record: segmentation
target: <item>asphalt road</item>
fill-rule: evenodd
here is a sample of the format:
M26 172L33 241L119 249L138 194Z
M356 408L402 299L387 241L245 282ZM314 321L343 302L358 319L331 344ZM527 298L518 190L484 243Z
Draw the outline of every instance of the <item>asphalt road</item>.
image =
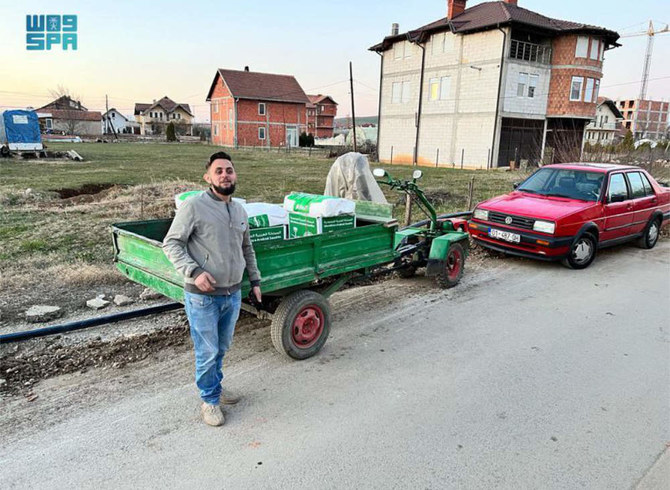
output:
M44 384L39 402L50 408L25 410L34 426L15 434L6 426L0 444L0 487L99 488L471 488L631 488L641 483L654 488L668 476L665 451L670 441L670 241L665 240L650 252L627 246L606 252L586 271L571 271L555 265L508 258L492 269L471 270L459 287L445 292L433 288L427 279L399 280L344 291L333 298L336 317L331 338L319 356L302 362L287 361L268 348L249 352L228 368L225 386L246 396L241 405L226 409L226 426L213 429L200 423L189 355L126 370L124 375L111 381L101 372ZM22 417L22 405L13 404L14 417ZM85 382L88 395L77 395Z

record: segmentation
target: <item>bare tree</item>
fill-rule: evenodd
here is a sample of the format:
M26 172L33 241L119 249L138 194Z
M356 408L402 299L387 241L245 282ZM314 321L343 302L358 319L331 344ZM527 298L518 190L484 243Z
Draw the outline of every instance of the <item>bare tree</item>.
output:
M59 119L65 124L65 128L68 134L72 135L76 135L81 125L81 112L84 110L80 102L81 98L73 93L67 88L59 84L55 90L49 90L50 94L55 100L56 104L55 109L61 111L62 115ZM71 100L67 102L61 100L64 96Z

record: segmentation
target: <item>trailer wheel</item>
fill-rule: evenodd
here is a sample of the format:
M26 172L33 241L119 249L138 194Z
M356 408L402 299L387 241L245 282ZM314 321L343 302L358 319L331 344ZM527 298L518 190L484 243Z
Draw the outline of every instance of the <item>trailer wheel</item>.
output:
M454 287L460 280L463 274L465 262L465 253L462 245L458 243L455 243L450 245L443 269L436 276L436 281L439 287L444 289Z
M303 290L291 294L283 299L273 316L271 327L271 336L273 344L280 353L297 360L302 360L313 356L322 348L328 337L330 329L330 309L327 299L322 295L313 291Z

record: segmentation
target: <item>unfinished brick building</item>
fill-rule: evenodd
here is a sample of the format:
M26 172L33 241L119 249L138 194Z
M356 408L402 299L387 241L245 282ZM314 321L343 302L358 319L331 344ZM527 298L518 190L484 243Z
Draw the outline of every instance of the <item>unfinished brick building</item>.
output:
M241 146L262 147L299 146L299 134L306 131L306 108L310 101L301 87L293 76L253 72L246 67L243 71L224 69L218 69L206 99L210 104L212 144L237 147Z

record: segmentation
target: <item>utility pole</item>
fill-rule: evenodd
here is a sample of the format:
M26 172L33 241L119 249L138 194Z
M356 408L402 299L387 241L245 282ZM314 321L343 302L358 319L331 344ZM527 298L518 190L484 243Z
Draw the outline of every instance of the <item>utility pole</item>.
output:
M109 114L108 115L109 110L108 103L108 98L107 93L105 97L106 101L106 105L105 122L105 134L108 134Z
M354 104L354 94L353 81L352 66L352 62L349 63L350 75L350 80L351 102L352 125L353 133L353 152L357 152L356 124Z

